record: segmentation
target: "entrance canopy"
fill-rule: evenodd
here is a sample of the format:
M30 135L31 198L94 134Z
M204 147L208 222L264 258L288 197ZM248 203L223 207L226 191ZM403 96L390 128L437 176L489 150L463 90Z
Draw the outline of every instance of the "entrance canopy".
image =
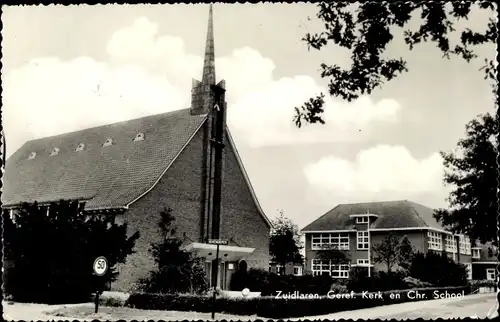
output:
M219 245L219 258L223 261L236 261L252 253L256 248L241 247L237 246ZM206 258L209 261L216 259L217 245L204 243L199 243L195 242L186 246L184 249L189 252L196 253L197 256Z

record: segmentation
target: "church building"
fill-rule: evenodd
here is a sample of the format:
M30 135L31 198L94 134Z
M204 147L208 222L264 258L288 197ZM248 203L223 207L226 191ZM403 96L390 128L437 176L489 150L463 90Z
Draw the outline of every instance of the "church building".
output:
M212 9L210 5L202 81L193 80L191 106L185 109L28 141L7 160L3 181L2 208L14 210L24 202L37 202L42 205L61 200L76 200L85 203L84 211L90 215L114 216L116 223L127 223L130 235L139 230L140 236L135 245L135 253L128 256L126 262L118 267L119 277L111 286L112 290L129 291L138 280L157 267L148 251L150 244L161 240L158 224L160 212L166 208L172 209L177 235L184 240L185 249L204 259L206 272L211 285L215 283L224 290L228 288L231 275L236 269L239 261L245 260L249 268L269 269L269 237L271 224L260 206L226 123L227 104L224 99L224 81L216 82ZM219 261L215 262L216 246L209 243L209 239L223 239L229 244L220 246ZM217 282L214 277L212 267L217 264L219 268Z

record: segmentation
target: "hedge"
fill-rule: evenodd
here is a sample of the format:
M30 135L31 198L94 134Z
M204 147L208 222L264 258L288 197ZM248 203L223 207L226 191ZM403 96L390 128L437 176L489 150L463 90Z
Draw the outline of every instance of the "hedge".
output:
M380 292L371 292L380 294L381 298L368 299L366 294L360 293L354 294L353 298L329 298L325 296L317 296L311 299L302 299L276 298L276 296L265 296L249 299L221 297L216 298L215 312L239 315L256 315L260 317L279 319L319 315L399 303L433 299L434 292L451 296L458 294L470 294L470 286L457 287L428 288ZM140 293L133 293L129 298L126 305L133 308L143 309L212 312L212 298L208 296ZM409 298L409 291L417 291L426 298Z

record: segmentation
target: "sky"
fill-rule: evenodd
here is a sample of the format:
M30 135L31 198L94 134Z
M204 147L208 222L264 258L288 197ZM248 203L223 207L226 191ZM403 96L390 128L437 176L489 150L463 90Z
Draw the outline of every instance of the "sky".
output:
M386 54L407 59L409 71L376 91L351 103L328 97L324 117L326 125L314 124L298 130L293 123L293 108L326 89L327 80L320 78L320 63L338 64L346 68L350 63L350 52L331 45L320 51L310 51L301 39L307 33L322 32L322 23L316 18L317 8L314 4L261 4L215 4L213 8L217 82L225 78L228 104L228 124L259 201L268 217L275 218L280 210L301 228L340 203L407 199L431 207L445 207L450 188L443 185L443 163L438 151L452 151L465 133L465 124L481 113L493 111L493 97L489 85L479 70L485 58L495 58L495 46L487 45L478 48L479 59L468 64L458 58L444 59L434 44L422 44L410 52L398 30ZM2 82L2 119L7 141L7 155L11 155L27 140L189 107L192 78L201 79L208 15L208 4L177 4L171 5L23 6L3 7ZM475 10L469 19L458 24L457 29L485 30L489 13ZM419 18L414 16L409 26L418 27Z

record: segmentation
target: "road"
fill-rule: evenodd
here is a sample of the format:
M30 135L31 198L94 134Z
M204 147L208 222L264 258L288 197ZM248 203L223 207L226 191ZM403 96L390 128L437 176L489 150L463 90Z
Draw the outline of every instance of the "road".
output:
M295 321L306 319L312 320L325 319L333 320L346 319L383 319L410 319L463 318L476 316L483 319L487 317L492 318L497 316L497 302L495 293L470 295L460 299L444 299L397 304L358 310L341 312L325 315L286 319ZM101 307L98 314L94 314L94 308L91 303L68 305L55 305L11 303L3 302L4 307L4 319L9 320L91 320L95 319L104 320L160 320L169 321L192 320L212 320L209 313L142 310L127 308L119 308ZM259 318L255 316L235 316L216 313L216 320L250 320L261 319L267 322L268 318Z
M322 320L327 319L333 320L344 319L398 319L415 319L419 318L428 319L445 318L443 319L477 317L483 319L497 317L497 312L498 304L496 298L496 293L488 293L486 294L478 294L466 296L462 298L432 300L398 304L377 307L352 311L347 311L318 316L305 317L299 319ZM298 318L291 320L299 320Z

